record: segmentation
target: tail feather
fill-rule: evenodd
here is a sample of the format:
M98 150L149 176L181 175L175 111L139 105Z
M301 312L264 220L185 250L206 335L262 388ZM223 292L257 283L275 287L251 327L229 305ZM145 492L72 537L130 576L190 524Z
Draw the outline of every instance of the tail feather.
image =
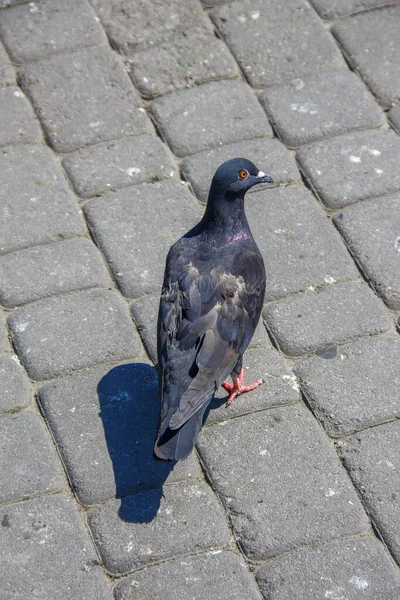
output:
M179 460L188 456L194 446L203 423L204 414L209 403L207 402L178 429L171 430L168 426L162 427L159 435L155 443L154 452L157 457L166 460Z

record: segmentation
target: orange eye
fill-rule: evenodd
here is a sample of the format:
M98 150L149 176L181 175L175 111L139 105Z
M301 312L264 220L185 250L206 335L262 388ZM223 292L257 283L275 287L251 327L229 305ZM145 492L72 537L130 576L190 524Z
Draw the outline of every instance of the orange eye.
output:
M245 169L239 171L238 175L240 179L244 179L247 178L248 174L248 173Z

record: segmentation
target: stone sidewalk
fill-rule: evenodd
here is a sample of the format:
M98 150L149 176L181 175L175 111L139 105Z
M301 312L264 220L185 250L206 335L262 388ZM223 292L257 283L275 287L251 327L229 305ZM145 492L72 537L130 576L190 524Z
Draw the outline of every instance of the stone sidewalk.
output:
M399 600L400 596L400 173L400 1L383 0L202 0L39 0L32 2L0 1L0 598L31 600ZM274 178L277 186L248 194L247 208L254 235L265 257L268 279L264 316L244 360L250 376L264 377L266 384L225 408L222 394L213 401L196 453L176 465L155 461L151 455L157 424L156 320L159 291L167 248L200 218L213 172L222 161L237 156L246 156Z

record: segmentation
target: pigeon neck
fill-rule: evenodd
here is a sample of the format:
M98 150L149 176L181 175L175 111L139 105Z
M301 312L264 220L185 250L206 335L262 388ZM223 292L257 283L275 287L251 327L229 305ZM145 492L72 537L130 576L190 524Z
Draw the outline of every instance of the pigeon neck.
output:
M234 236L242 232L246 232L250 233L249 225L244 210L244 197L234 197L223 195L220 197L210 195L203 219L203 224L207 229L225 232L230 236Z

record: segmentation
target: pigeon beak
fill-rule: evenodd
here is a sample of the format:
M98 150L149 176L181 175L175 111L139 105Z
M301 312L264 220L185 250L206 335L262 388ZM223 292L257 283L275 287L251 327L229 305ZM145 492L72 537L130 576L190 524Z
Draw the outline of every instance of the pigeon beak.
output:
M266 183L270 184L274 183L274 181L272 177L267 175L262 171L259 171L257 175L259 182L257 183Z

